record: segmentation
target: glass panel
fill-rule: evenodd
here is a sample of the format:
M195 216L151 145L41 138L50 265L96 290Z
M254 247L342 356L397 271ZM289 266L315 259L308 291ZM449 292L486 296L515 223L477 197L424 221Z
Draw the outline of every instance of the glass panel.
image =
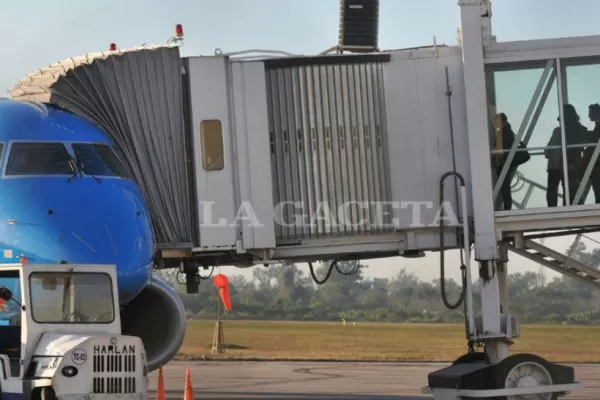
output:
M32 318L39 323L111 323L114 319L114 309L112 287L112 281L109 275L102 273L80 273L36 272L30 275L31 306Z
M51 143L30 142L26 143L13 143L11 147L6 170L6 175L71 175L73 172L70 156L62 143Z
M4 143L0 143L0 165L2 161L3 152L4 148Z
M17 303L14 300L6 301L0 299L0 326L13 325L21 325L20 317L21 315L21 310ZM5 287L11 291L14 299L21 304L21 285L18 271L2 271L0 274L0 286Z
M585 148L580 148L583 152L583 160L576 170L577 178L582 184L577 186L578 192L578 204L600 204L600 157L596 156L596 161L592 163L592 157L600 139L600 61L596 60L594 64L582 65L575 65L571 62L561 61L565 67L565 81L567 101L574 106L579 114L582 123L589 131L589 135ZM586 170L589 165L589 171L586 178Z
M579 235L571 235L560 238L550 238L546 240L550 241L553 240L558 243L560 239L562 239L560 248L557 243L551 243L549 244L557 246L552 248L583 264L591 267L595 269L600 269L600 233L596 232L592 232Z
M203 120L201 123L201 136L202 154L203 168L208 171L213 170L222 170L224 167L224 150L222 132L222 125L220 120Z
M547 188L553 184L547 180L556 179L552 173L543 175L537 171L546 171L548 164L548 159L546 158L543 150L529 150L531 157L527 163L518 167L511 171L509 188L505 184L499 194L500 202L500 206L497 210L502 210L503 202L504 197L510 187L510 198L512 202L511 210L515 210L530 209L536 207L547 207L548 199L548 195ZM562 205L563 201L563 191L561 183L557 195L557 204Z
M564 196L563 187L563 165L561 133L559 115L558 82L556 75L555 62L551 60L528 64L505 66L492 66L488 71L488 94L492 133L491 147L492 157L492 170L497 210L526 209L562 205ZM519 136L526 149L517 149L512 157L511 167L502 172L505 164L507 164L511 146ZM502 175L512 177L510 186L497 181ZM555 147L547 148L552 137Z
M81 164L85 174L96 176L115 176L130 179L131 175L123 164L109 146L104 144L83 144L77 143L72 145L74 153Z

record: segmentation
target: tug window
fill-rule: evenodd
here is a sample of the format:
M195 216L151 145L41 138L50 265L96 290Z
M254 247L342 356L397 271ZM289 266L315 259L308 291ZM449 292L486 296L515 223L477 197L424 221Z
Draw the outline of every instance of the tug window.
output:
M45 272L32 272L29 278L30 294L30 309L32 317L37 323L86 323L107 324L114 322L115 312L113 297L113 286L111 277L104 273L95 273Z
M5 175L71 175L74 171L71 164L71 159L65 147L62 143L43 142L29 142L25 143L13 143L10 149Z
M203 168L208 171L213 171L222 170L224 167L224 150L222 128L221 120L202 120L200 128Z

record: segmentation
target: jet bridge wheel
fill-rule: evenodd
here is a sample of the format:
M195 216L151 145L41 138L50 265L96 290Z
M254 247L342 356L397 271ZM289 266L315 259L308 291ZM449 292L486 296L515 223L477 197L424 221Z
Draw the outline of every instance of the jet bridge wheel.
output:
M519 388L534 387L552 385L556 384L557 379L553 370L551 363L540 357L532 354L515 354L506 358L496 365L493 379L497 389ZM531 399L542 400L558 400L559 393L547 393L543 394L498 397L497 400L527 400Z

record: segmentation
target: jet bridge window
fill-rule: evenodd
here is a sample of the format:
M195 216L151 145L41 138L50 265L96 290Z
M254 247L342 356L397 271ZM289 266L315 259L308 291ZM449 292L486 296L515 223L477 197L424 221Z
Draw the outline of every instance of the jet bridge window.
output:
M105 144L100 144L78 143L72 145L75 154L78 160L82 165L85 174L96 176L114 176L129 179L131 179L131 175L125 165L116 155L111 147Z
M203 120L200 127L202 154L202 158L203 168L208 171L213 171L222 170L224 167L224 149L223 140L222 125L220 120Z
M71 175L73 171L71 163L71 159L65 147L62 143L43 142L25 142L21 143L13 143L10 149L5 175Z
M487 65L487 84L492 150L492 161L496 210L500 211L580 205L593 203L600 204L600 145L600 95L595 89L599 84L600 62L598 58L577 58L551 59L501 64L494 63Z

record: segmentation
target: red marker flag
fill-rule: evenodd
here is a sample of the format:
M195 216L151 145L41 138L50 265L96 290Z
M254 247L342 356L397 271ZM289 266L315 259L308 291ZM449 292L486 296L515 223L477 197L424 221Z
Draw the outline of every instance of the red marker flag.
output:
M219 289L219 294L223 302L225 309L229 311L231 310L231 303L229 294L228 279L225 275L219 274L213 278L213 282L215 286Z

